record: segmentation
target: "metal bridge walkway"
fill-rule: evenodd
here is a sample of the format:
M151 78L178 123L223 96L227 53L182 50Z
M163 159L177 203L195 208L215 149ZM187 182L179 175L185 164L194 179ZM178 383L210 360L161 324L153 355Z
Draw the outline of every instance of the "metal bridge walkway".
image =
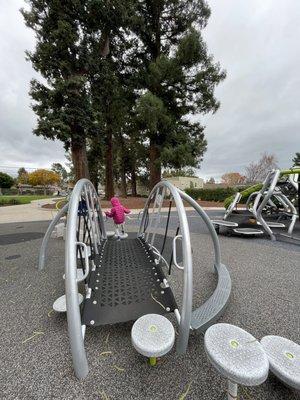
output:
M141 238L128 238L120 241L114 240L103 240L100 249L100 254L95 256L94 262L96 266L89 276L88 285L91 290L91 297L84 300L82 318L82 324L90 326L96 326L128 321L135 320L141 316L150 313L162 314L173 312L177 307L173 294L170 287L165 287L164 282L165 276L160 266L155 263L153 254L148 245Z

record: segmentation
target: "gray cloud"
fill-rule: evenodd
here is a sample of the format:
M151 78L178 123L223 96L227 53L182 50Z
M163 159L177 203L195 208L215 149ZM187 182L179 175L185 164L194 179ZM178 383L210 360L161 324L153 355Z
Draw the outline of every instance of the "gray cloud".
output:
M300 2L296 0L263 0L242 1L238 0L208 0L213 12L204 34L209 50L227 71L227 79L216 89L216 94L221 103L221 108L216 114L198 118L205 124L208 147L199 175L220 177L225 171L242 171L250 161L257 160L263 151L275 153L282 168L288 167L295 152L300 150L300 115L299 110L300 76L299 72ZM31 108L28 93L30 80L37 75L29 63L25 61L24 50L34 48L34 38L32 32L25 27L19 9L24 3L19 0L1 1L0 28L0 170L4 170L3 166L49 167L53 162L65 162L62 143L46 141L31 134L36 120Z
M198 175L220 177L224 172L233 171L243 172L245 166L252 161L259 159L261 153L267 151L276 155L281 168L290 167L292 157L296 151L300 151L300 120L299 105L300 79L299 70L300 4L297 0L287 0L283 2L269 0L262 2L258 0L246 1L230 0L224 1L210 0L212 15L204 34L209 50L227 71L227 79L215 90L222 106L215 115L210 115L202 119L206 127L206 135L209 147Z
M58 142L46 141L39 137L33 135L32 130L37 122L34 114L30 107L31 100L28 94L30 80L38 75L32 68L30 63L25 60L25 50L33 48L35 40L33 34L24 24L23 19L19 11L20 7L24 6L24 2L17 0L11 0L7 2L0 0L1 5L0 22L0 132L0 170L15 174L18 168L12 168L22 166L35 168L40 167L50 167L51 163L56 162L64 162L64 152L62 144Z

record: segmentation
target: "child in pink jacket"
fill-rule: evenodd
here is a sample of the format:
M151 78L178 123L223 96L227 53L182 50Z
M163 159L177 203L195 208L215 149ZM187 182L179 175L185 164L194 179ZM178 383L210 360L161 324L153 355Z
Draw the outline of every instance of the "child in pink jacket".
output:
M110 218L113 218L116 229L116 236L119 240L120 238L119 228L121 228L122 233L124 236L124 230L125 214L128 214L132 211L122 206L118 198L114 197L111 200L112 207L110 211L111 212L105 212L106 216Z

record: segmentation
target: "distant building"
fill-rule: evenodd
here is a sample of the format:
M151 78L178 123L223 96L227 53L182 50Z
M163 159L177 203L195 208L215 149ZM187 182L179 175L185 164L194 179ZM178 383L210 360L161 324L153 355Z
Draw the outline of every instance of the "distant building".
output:
M196 177L179 176L177 177L170 177L166 178L166 179L179 189L184 190L188 188L202 189L204 185L204 181L202 178Z

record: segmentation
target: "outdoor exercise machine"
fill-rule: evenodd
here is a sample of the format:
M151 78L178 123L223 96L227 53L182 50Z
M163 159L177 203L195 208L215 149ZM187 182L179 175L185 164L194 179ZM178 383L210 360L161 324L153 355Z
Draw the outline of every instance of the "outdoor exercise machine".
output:
M246 209L242 210L236 210L237 204L241 201L242 193L236 193L231 203L227 209L222 220L212 220L218 234L221 226L225 228L226 233L247 236L259 236L267 234L272 240L276 240L276 235L272 230L281 231L287 231L287 236L292 236L295 225L299 215L294 203L298 202L299 195L297 194L299 190L299 171L296 169L281 171L277 169L269 172L262 185L260 190L251 193L246 202ZM281 179L285 177L288 179Z
M265 185L265 191L260 206L257 211L257 220L263 227L272 240L277 240L281 238L291 239L295 243L300 242L300 224L299 220L300 206L300 168L296 168L282 171L278 170L274 170L269 173L269 185ZM287 205L287 209L277 218L281 221L284 216L286 223L276 222L284 226L278 226L279 230L273 231L272 223L269 222L267 217L263 215L263 208L275 194ZM289 177L286 181L282 181L279 179L283 176ZM297 237L295 234L296 230L298 233Z
M75 185L68 204L61 209L50 224L43 240L39 257L39 270L44 269L46 251L51 233L62 217L66 216L65 259L65 298L69 336L74 369L77 377L82 380L88 373L88 364L84 346L85 328L136 320L142 316L148 314L165 314L174 313L179 326L176 347L178 354L185 354L191 329L204 331L217 320L224 310L228 302L231 290L231 280L226 266L222 264L218 237L212 223L207 215L197 202L166 180L159 182L152 190L146 202L136 237L129 237L120 241L108 239L98 195L90 181L82 179ZM188 221L183 201L187 202L200 216L208 228L214 246L214 268L218 276L218 282L215 290L209 299L198 308L193 308L193 267L192 248ZM172 240L172 253L171 262L167 262L163 254L167 237L169 238L169 223L171 204L175 205L179 226ZM172 289L167 279L167 274L173 274L174 267L182 271L183 288L181 299ZM168 198L170 205L164 235L159 237L163 201ZM78 299L78 285L84 282L84 298L80 307ZM179 262L179 249L182 257Z

